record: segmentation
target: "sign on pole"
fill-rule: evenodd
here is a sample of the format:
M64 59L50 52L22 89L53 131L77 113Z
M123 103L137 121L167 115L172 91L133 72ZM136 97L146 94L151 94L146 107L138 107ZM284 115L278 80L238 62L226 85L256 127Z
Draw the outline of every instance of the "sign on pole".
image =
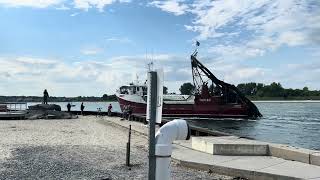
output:
M157 102L156 119L156 123L160 124L162 120L162 116L163 102L163 82L164 78L163 78L164 76L163 69L159 69L155 72L157 72Z
M157 99L156 116L156 123L159 124L161 123L162 119L163 100L163 88L164 76L163 69L157 69L155 73L156 73L157 85L156 90L157 88ZM149 77L148 79L148 83L147 100L147 109L146 116L147 121L149 121L150 117L150 112L151 90L151 81Z

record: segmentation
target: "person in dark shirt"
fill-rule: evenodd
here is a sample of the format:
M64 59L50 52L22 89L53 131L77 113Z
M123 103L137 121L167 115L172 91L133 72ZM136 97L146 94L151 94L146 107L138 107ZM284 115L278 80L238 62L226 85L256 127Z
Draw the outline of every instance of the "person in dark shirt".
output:
M43 93L43 104L48 104L48 101L49 95L46 89L45 89Z
M111 116L112 112L111 113L112 109L112 105L110 104L109 103L108 110L108 116Z
M83 102L82 102L80 107L81 109L81 115L83 115L83 111L85 107L83 104Z
M69 102L67 105L68 112L72 111L71 110L71 104Z
M131 106L132 105L128 105L127 110L128 108L128 114L127 118L130 122L131 119L131 115L132 117L133 110Z
M122 119L120 120L124 120L127 119L128 110L127 105L125 105L123 106L123 110Z

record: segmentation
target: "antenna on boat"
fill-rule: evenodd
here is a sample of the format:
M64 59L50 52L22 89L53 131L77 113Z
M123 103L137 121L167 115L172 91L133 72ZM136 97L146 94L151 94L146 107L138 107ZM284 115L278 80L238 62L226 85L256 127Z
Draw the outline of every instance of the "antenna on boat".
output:
M200 42L198 41L196 41L196 48L193 53L192 56L196 57L198 53L198 47L200 46Z
M152 71L153 69L153 61L152 61L146 65L148 65L148 71Z
M147 55L148 52L146 48L146 60L150 62L147 64L148 71L150 71L148 72L153 71L153 66L154 62L153 64L152 54L151 53L151 57L152 58L148 59L148 53Z
M139 76L137 72L136 75L136 83L139 84Z

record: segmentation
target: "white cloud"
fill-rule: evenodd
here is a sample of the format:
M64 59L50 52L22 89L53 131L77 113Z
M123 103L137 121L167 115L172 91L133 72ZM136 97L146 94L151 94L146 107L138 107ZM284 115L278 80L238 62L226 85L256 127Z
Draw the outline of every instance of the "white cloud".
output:
M297 46L315 44L320 44L320 8L320 3L316 0L220 0L196 0L192 2L188 1L181 1L170 0L166 1L155 1L151 4L165 11L177 15L189 13L194 15L193 21L184 26L188 30L198 33L195 39L200 40L206 44L210 52L225 59L226 57L234 59L244 59L263 55L269 51L273 51L283 46ZM166 3L176 4L177 8L167 8ZM181 10L177 7L183 7Z
M290 46L296 46L310 44L312 40L310 40L310 33L319 30L319 22L313 22L315 18L319 20L320 14L316 8L311 5L316 1L276 0L271 1L267 0L256 1L254 0L219 0L215 1L198 1L192 5L196 8L191 12L197 16L192 25L185 26L188 30L192 30L199 33L198 39L211 41L215 38L215 42L216 46L210 49L219 49L223 51L215 53L222 56L233 54L240 59L263 55L266 51L273 50L285 45ZM230 37L231 33L241 31L241 35L235 38ZM231 39L232 47L225 43L225 39ZM224 49L231 50L226 54ZM237 56L242 53L246 55Z
M0 70L0 93L6 95L37 95L36 92L40 92L45 88L51 91L51 94L57 96L101 95L105 93L111 94L116 92L117 87L132 82L138 74L142 82L146 81L147 64L151 61L145 58L145 55L137 55L135 56L121 56L115 57L102 61L86 61L66 63L61 59L55 59L55 60L43 58L23 57L0 57L0 63L2 68ZM166 54L153 54L154 68L165 68L165 85L169 86L169 90L178 92L181 82L191 81L190 63L182 61L188 61L188 57Z
M141 81L146 81L147 63L150 61L145 58L145 55L138 55L136 56L121 56L112 58L102 61L84 61L67 63L60 59L53 60L51 59L27 57L0 57L0 62L1 66L0 73L0 93L6 95L37 95L37 91L40 95L44 88L48 89L51 95L58 96L101 95L105 93L111 94L114 93L119 86L132 82L138 73ZM154 61L156 67L168 67L169 71L165 74L173 76L165 82L170 82L174 80L184 80L186 77L182 69L184 65L176 65L174 61L167 61L167 58L178 56L166 55L156 55L154 55L159 59ZM185 67L189 67L189 63L186 63Z
M0 0L0 4L2 4L11 7L18 7L23 6L27 7L44 8L54 5L62 4L61 3L65 0Z
M154 1L149 4L153 6L154 6L161 9L161 10L175 14L177 16L185 14L188 9L188 6L185 4L183 4L183 0L166 0L164 1Z
M10 7L25 7L42 8L46 8L51 6L55 6L57 10L68 10L71 8L64 5L67 3L74 6L72 7L78 9L79 9L87 11L91 8L96 8L100 11L103 11L104 7L113 3L119 2L120 3L129 3L132 1L130 0L0 0L0 4Z
M61 6L56 8L58 10L69 10L71 9L63 4Z
M124 43L129 44L133 44L133 41L128 38L124 37L126 38L111 37L110 38L106 38L106 41L115 42Z
M85 48L81 50L81 53L85 55L96 55L104 51L103 50L102 48L94 47L88 47L90 48Z
M66 63L60 59L53 59L26 57L0 57L0 62L1 66L0 73L0 94L5 95L41 95L44 88L48 89L51 95L56 96L99 96L105 93L110 94L114 93L119 86L132 82L138 74L142 83L146 79L147 65L148 61L144 55L138 55L136 56L120 56L101 61L86 61ZM293 64L285 66L280 65L272 70L260 67L256 67L246 66L238 62L214 61L211 60L210 63L203 63L209 70L220 79L232 84L236 84L246 82L263 82L261 83L281 82L286 87L301 88L307 85L312 89L320 88L318 77L320 70L320 66L319 62ZM165 73L165 85L168 86L170 92L179 92L179 88L183 82L192 82L192 78L189 57L166 54L156 54L154 63L156 68L164 67Z
M87 11L91 8L96 8L100 11L102 12L105 6L109 5L116 2L123 3L128 3L132 1L130 0L74 0L74 4L75 8L82 9Z

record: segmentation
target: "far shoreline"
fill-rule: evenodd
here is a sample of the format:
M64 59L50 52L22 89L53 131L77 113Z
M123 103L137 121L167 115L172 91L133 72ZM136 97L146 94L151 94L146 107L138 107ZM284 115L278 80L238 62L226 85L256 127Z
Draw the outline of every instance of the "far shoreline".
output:
M262 103L320 103L320 100L281 100L277 99L273 100L255 100L249 99L253 102ZM117 101L49 101L49 103L82 103L80 102L87 103L110 103L119 102ZM8 101L6 102L0 102L1 103L37 103L41 104L43 102L37 101L22 101L14 102Z

